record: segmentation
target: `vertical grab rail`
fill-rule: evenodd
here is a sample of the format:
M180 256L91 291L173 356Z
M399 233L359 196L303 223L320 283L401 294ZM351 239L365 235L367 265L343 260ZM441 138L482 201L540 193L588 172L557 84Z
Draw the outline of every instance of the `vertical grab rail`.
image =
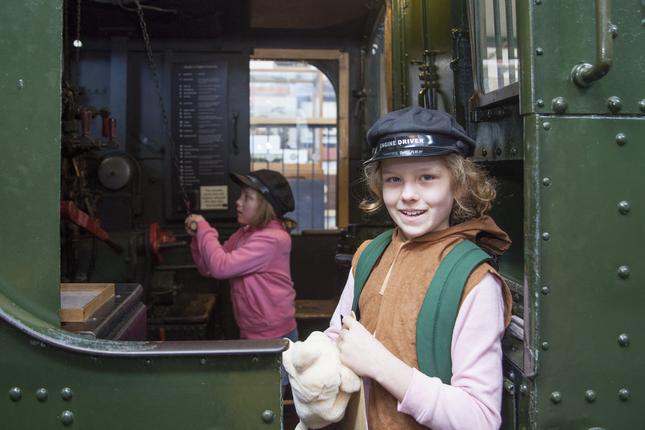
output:
M612 6L612 0L595 0L596 30L596 57L595 64L581 63L574 66L571 72L571 77L574 83L580 87L589 87L593 82L602 78L609 72L613 62L613 40L617 31L615 26L610 23L610 19Z

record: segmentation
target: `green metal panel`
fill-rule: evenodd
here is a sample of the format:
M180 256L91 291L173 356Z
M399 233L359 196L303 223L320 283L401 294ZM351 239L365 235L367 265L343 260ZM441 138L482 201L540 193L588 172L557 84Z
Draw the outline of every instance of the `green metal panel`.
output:
M537 361L537 375L532 388L532 428L585 429L596 426L607 428L641 428L643 421L645 375L642 371L642 358L645 353L645 315L645 274L641 265L644 259L645 227L642 221L645 208L642 186L645 182L645 147L641 145L645 130L645 119L630 117L617 118L579 117L543 117L531 115L525 118L527 145L525 184L527 193L526 270L530 287L531 313L529 346Z
M60 146L59 142L61 108L60 90L61 74L62 2L54 0L3 0L0 4L0 57L3 61L0 76L0 116L2 123L0 130L0 145L2 149L0 160L0 195L3 217L0 226L0 291L25 308L53 324L58 324L59 294L59 226L60 188L59 184Z
M592 113L609 114L608 101L610 97L618 97L621 102L620 114L645 114L645 87L643 83L645 76L645 35L645 3L637 0L580 0L552 1L518 0L518 26L522 45L522 78L525 84L532 84L531 91L522 91L522 112L554 113L553 99L561 96L566 103L565 114ZM580 63L594 63L596 59L596 3L611 5L610 23L615 25L617 37L609 39L609 45L613 47L613 64L606 75L585 88L576 85L570 77L574 66Z
M128 429L157 430L191 429L282 429L282 404L279 372L280 356L287 341L258 341L254 343L255 352L243 351L251 342L245 341L183 343L186 347L182 350L181 342L121 342L87 339L55 329L12 305L0 294L0 343L4 352L0 355L0 392L4 393L0 401L0 427L15 430L64 428L66 423L73 428L97 430ZM5 310L10 310L16 319L10 324ZM65 389L71 389L72 397L66 396ZM225 353L217 348L223 345L228 348Z

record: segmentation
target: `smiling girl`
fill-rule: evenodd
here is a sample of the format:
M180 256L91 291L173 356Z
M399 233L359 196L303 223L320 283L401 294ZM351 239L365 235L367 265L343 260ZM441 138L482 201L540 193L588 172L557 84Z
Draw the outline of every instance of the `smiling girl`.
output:
M366 179L373 196L360 206L369 213L384 206L396 227L361 245L354 256L348 280L326 334L337 340L341 362L363 377L366 419L369 429L498 429L501 423L502 365L501 337L510 319L510 292L492 265L493 257L502 253L511 245L508 236L486 215L496 194L492 182L479 167L467 159L473 152L475 144L451 116L443 112L415 107L389 113L374 124L367 135L374 154L365 164Z
M288 227L291 221L284 218L284 214L294 210L294 201L291 189L286 179L279 172L263 169L243 175L231 173L231 179L241 186L241 193L236 202L237 221L242 225L223 245L219 240L219 234L201 215L191 214L185 220L186 231L194 238L191 244L192 256L200 273L204 276L230 280L232 305L242 339L276 339L285 337L294 341L298 338L295 316L295 293L290 271L291 238Z

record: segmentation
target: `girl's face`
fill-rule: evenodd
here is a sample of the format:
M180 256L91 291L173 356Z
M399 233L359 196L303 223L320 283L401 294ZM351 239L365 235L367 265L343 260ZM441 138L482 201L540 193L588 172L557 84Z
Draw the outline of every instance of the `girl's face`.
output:
M383 201L391 217L407 239L415 238L430 232L442 230L449 227L449 220L454 201L454 197L451 187L451 176L450 172L441 159L436 157L411 157L385 160L382 163Z
M237 220L239 224L244 225L250 224L256 215L260 203L261 195L254 189L247 187L242 187L240 196L236 201Z

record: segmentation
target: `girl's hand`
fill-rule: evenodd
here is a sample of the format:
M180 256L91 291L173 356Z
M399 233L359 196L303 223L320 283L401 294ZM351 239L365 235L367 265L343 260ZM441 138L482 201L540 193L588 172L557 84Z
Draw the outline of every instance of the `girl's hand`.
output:
M340 359L343 364L353 370L357 375L369 377L381 385L395 397L398 401L402 401L411 382L414 370L393 354L351 315L342 319L342 328L337 341L340 352Z
M360 323L353 316L347 316L342 319L342 327L337 342L340 352L340 359L343 364L351 369L358 375L374 378L379 371L380 365L391 353Z
M191 214L185 219L184 223L185 229L188 235L192 237L196 236L197 230L197 223L199 222L206 221L204 217L200 215L195 214Z

